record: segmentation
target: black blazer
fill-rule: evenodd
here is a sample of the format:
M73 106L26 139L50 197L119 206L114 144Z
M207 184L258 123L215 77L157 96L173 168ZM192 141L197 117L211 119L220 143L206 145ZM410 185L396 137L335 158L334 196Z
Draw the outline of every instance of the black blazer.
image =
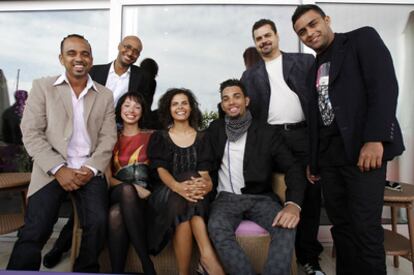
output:
M269 108L270 96L271 93L269 79L265 66L265 62L262 60L242 74L241 80L245 87L250 100L249 108L254 118L259 120L262 122L267 122ZM295 53L286 53L282 52L283 72L284 79L290 89L298 95L303 110L306 116L307 115L308 97L309 92L307 89L306 83L307 75L314 62L314 58L311 54Z
M352 163L357 164L361 147L365 142L374 141L383 141L384 151L383 160L390 160L404 151L404 147L400 128L396 116L396 112L398 92L398 86L391 56L389 51L377 32L372 27L364 27L347 33L336 33L333 45L329 76L329 93L337 125L344 143L347 158ZM319 146L319 120L318 97L315 84L317 67L315 63L309 75L308 84L313 91L311 96L308 122L311 142L311 172L317 174L317 166Z
M267 125L252 120L252 123L248 130L244 155L243 174L245 181L245 187L241 190L243 194L263 194L274 195L272 188L272 174L273 168L285 174L285 179L287 187L286 194L286 201L292 201L300 205L302 204L306 181L303 167L294 157L283 140L282 136ZM215 188L218 184L218 175L224 152L227 139L225 132L225 128L224 119L219 119L212 122L207 131L207 135L211 145L213 157L213 170L210 172Z
M155 86L151 90L151 79L143 69L135 65L131 65L131 69L129 85L128 91L134 92L138 92L142 94L149 110L150 110L153 101L153 97L155 92ZM111 66L113 62L109 63L110 64L95 65L92 67L89 73L92 79L102 85L105 85L107 80L109 71Z

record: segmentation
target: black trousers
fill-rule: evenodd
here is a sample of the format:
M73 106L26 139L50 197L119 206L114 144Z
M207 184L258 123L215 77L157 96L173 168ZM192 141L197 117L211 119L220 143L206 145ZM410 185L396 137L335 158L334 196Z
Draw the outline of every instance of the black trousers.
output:
M58 212L63 199L67 196L67 192L60 186L57 180L53 180L44 187L29 197L27 210L25 217L25 225L18 231L18 239L15 244L8 264L7 269L14 270L39 270L41 263L41 251L51 234L54 226L58 218ZM106 238L107 210L107 185L103 178L99 176L94 178L81 188L73 192L76 201L76 205L83 231L79 256L76 260L74 267L74 272L99 272L98 257Z
M338 275L345 274L356 274L373 275L386 274L385 255L383 244L384 240L384 233L381 224L381 220L386 172L386 163L379 169L373 170L369 172L360 172L356 165L351 166L325 167L320 168L320 172L322 187L327 213L333 225L331 231L336 248L337 259L336 270Z
M320 253L324 250L318 239L318 233L320 221L321 205L321 186L319 182L311 184L306 180L305 184L306 186L304 199L303 202L299 225L298 223L295 244L295 250L298 261L303 264L306 263L317 263ZM288 130L279 130L289 148L297 159L301 161L303 165L303 173L305 174L306 165L308 164L309 142L307 128L303 128Z

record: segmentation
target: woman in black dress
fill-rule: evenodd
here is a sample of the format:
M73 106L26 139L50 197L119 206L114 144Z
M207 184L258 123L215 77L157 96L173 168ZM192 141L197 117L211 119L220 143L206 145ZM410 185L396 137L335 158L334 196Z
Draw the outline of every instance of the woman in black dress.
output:
M175 253L180 274L190 274L189 270L194 236L201 255L200 262L209 274L224 274L208 236L206 225L206 220L208 212L208 206L211 199L212 182L208 173L211 168L211 160L208 143L203 133L197 131L201 122L201 113L194 95L187 89L171 89L162 96L159 102L159 116L166 130L157 131L152 135L148 149L151 169L155 172L154 188L149 200L149 245L152 253L159 253L172 238Z

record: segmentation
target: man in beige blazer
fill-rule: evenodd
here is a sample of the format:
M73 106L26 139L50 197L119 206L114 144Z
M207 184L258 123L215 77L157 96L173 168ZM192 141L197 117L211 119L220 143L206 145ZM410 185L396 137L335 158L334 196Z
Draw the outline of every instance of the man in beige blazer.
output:
M90 44L84 37L74 34L63 38L61 45L60 61L66 72L59 76L42 78L34 81L24 112L21 125L25 147L34 161L31 180L28 193L28 205L25 218L25 224L20 230L7 268L14 270L39 270L41 262L41 251L52 232L53 226L57 220L61 203L70 191L74 195L83 231L80 252L74 266L74 271L89 272L99 272L98 258L105 236L107 209L107 184L101 175L110 160L113 147L116 141L116 131L112 93L103 86L93 81L88 74L93 62Z

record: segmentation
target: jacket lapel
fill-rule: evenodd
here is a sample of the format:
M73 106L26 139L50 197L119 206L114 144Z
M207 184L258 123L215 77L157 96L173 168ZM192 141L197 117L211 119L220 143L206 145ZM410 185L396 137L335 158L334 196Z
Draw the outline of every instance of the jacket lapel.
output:
M108 76L110 68L113 62L110 63L105 66L101 76L100 77L102 80L102 82L96 81L99 83L104 83L101 85L105 85L107 81Z
M58 85L56 86L60 99L62 100L64 107L65 110L68 116L72 121L73 117L73 113L72 98L71 91L69 85Z
M265 86L261 89L256 89L256 92L262 92L262 94L257 96L262 97L263 101L259 98L259 102L264 102L264 106L263 110L267 110L269 109L270 97L270 84L268 74L266 70L265 61L261 60L257 68L257 74L259 78L259 83L255 84L257 85L261 85ZM267 117L267 112L266 114L265 114Z
M335 40L336 40L333 45L331 62L330 69L330 74L329 81L330 85L333 83L338 76L345 57L345 54L347 46L347 38L342 34L335 34Z
M287 54L284 54L282 51L282 64L283 76L286 83L289 83L289 78L290 72L294 64L294 60Z
M248 162L250 161L251 157L252 156L257 145L256 141L257 139L257 131L258 123L255 123L255 121L252 121L250 126L247 132L246 142L243 160L243 168L248 167Z
M138 71L137 66L136 68L133 64L130 68L131 68L130 75L129 83L128 88L129 91L133 91L137 89L138 89L138 78L137 78L139 74L137 71Z
M227 137L225 131L225 124L224 119L221 119L221 121L218 133L218 146L219 144L218 151L216 151L220 153L220 157L219 159L221 160L224 154L225 147L227 139Z
M86 94L84 98L84 117L85 125L88 125L88 119L95 101L97 92L92 88L90 88L88 92Z

